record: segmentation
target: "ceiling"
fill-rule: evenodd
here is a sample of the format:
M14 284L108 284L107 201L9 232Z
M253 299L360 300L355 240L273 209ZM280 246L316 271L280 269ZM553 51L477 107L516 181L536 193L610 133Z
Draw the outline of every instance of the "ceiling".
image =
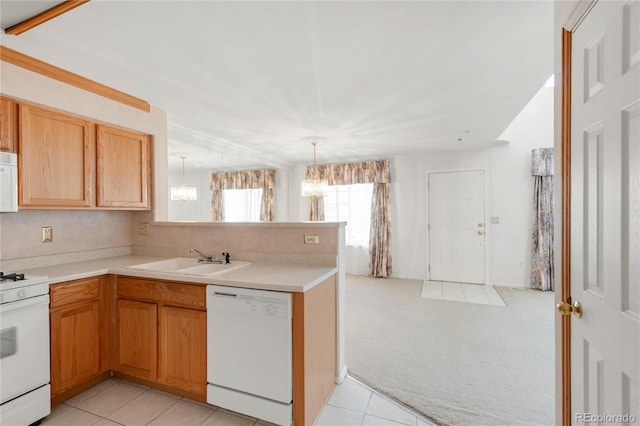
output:
M18 36L1 34L0 41L8 47L148 101L168 113L170 164L180 164L179 155L188 155L189 167L217 168L223 151L226 168L274 166L283 167L312 161L310 138L319 137L318 163L388 158L444 150L480 149L491 146L553 72L553 2L549 1L295 1L104 1L94 0ZM0 1L0 21L2 30L60 2Z

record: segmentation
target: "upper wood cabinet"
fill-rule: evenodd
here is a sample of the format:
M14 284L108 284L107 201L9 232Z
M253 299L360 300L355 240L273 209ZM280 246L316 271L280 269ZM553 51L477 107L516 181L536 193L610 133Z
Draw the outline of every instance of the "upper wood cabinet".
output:
M18 102L18 108L19 206L29 208L91 208L133 210L148 210L151 206L151 136L137 132L91 121L77 116ZM2 129L12 119L2 115Z
M97 207L138 208L144 209L150 207L150 190L151 160L150 137L144 134L110 126L102 125L96 125L97 171Z
M90 121L78 117L29 105L19 104L19 135L18 139L19 149L19 206L77 207L89 207L93 205L92 191L93 185L93 141Z
M16 112L17 108L15 101L9 98L0 97L0 151L4 151L15 152L16 148L15 143L16 136L17 116Z

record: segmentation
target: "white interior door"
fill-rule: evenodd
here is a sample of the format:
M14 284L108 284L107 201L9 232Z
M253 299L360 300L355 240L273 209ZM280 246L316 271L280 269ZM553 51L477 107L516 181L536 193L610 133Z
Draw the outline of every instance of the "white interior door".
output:
M640 33L640 1L599 1L572 34L571 203L571 301L579 301L584 309L582 318L571 317L571 384L572 424L596 423L630 424L640 421L640 293ZM636 421L629 421L629 416L634 416Z
M430 250L429 275L431 280L485 284L484 175L483 171L465 171L461 172L430 173L428 178L429 182L429 244Z

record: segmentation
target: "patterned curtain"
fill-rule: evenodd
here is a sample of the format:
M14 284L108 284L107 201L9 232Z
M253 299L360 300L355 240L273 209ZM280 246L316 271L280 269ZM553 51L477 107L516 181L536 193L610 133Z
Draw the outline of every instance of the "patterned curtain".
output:
M312 196L310 199L310 214L309 221L325 221L324 208L324 197Z
M553 206L553 148L541 148L532 150L532 174L534 178L533 207L532 242L531 274L532 282L532 287L542 290L554 290L554 255L553 251L554 237Z
M391 240L390 173L388 160L351 163L320 165L307 167L307 178L323 179L328 181L328 185L347 185L363 183L373 183L372 206L369 249L370 259L370 274L375 277L389 277L392 271ZM323 197L310 197L310 221L324 220L324 208Z
M329 185L347 185L363 183L390 183L390 177L388 160L372 161L352 163L335 164L317 165L315 170L313 166L307 166L307 178L310 179L314 178L327 180Z
M211 212L210 221L223 221L223 202L222 189L218 187L214 187L213 183L209 186L212 192L211 197Z
M224 211L222 191L228 189L263 189L262 196L260 221L273 221L275 216L274 211L274 194L273 190L276 182L276 170L272 169L264 169L260 170L249 170L230 172L212 173L211 178L210 188L212 192L211 205L211 221L224 221Z
M390 203L390 183L375 183L373 187L369 249L370 255L370 274L375 277L387 277L391 276L392 270L391 242Z

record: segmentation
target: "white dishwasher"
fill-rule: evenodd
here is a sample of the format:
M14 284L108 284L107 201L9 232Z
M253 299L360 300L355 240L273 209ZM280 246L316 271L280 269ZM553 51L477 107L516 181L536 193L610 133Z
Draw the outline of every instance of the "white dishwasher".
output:
M292 314L290 293L212 285L207 285L207 402L214 405L281 425L290 426L292 422Z

